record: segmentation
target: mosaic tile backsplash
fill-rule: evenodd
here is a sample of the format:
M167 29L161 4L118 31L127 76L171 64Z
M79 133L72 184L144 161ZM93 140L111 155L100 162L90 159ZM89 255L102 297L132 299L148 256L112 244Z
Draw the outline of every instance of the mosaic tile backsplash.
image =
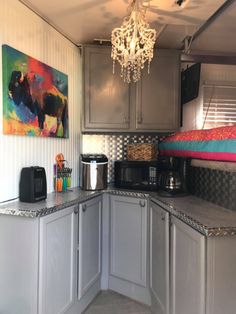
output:
M114 182L114 160L121 160L126 159L127 154L127 150L126 148L127 144L134 143L156 143L158 146L158 142L163 138L159 135L152 134L150 135L146 134L142 135L134 134L97 134L99 135L93 134L94 135L88 134L83 134L83 138L82 151L84 153L101 153L105 154L108 158L109 162L108 163L108 183Z
M200 160L193 160L195 166L191 167L190 176L190 193L208 201L232 210L236 211L236 167L226 167L228 166L232 166L232 163L228 163L212 162ZM164 138L159 135L117 134L83 134L82 153L102 153L107 155L109 161L108 166L108 183L114 182L114 161L119 160L126 159L127 154L126 145L132 143L156 143L158 146L158 142Z
M236 211L236 171L226 171L215 169L206 168L200 167L191 167L190 172L190 190L191 194L223 207Z

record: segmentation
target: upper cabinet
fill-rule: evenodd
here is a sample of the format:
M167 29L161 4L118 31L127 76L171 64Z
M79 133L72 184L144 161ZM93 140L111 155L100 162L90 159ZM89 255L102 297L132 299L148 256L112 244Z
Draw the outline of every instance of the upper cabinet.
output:
M120 72L117 68L115 74L113 74L113 66L111 56L111 49L107 47L85 47L84 52L84 116L83 114L84 122L84 128L86 131L95 130L103 130L107 131L112 130L127 130L131 127L129 123L130 117L130 86L124 83L120 76Z
M147 64L143 71L141 80L137 83L126 84L120 76L120 65L116 63L114 75L112 70L111 47L93 46L88 46L83 49L84 61L84 95L83 128L83 132L164 132L179 130L179 108L180 60L178 51L168 50L156 50L150 68L150 74L147 73Z
M148 75L147 67L144 68L141 80L137 83L136 94L136 124L135 126L137 130L164 131L176 131L179 127L179 81L180 70L179 53L175 51L161 50L156 50L150 66L150 72Z

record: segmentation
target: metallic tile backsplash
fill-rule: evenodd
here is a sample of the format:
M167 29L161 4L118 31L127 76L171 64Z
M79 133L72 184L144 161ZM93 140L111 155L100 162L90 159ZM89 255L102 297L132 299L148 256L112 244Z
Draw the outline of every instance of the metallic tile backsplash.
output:
M106 155L109 161L108 166L108 181L109 183L114 181L114 161L119 160L126 159L127 153L127 149L126 151L127 144L134 143L154 143L158 144L159 140L163 139L160 135L150 134L152 135L145 134L144 135L134 134L83 134L82 142L83 140L82 149L82 153L102 153Z
M236 210L236 171L227 171L196 166L191 168L190 175L190 193L208 201L232 210ZM109 161L108 166L108 183L114 182L114 161L119 160L126 159L127 152L126 147L129 143L157 143L163 138L159 135L117 134L83 134L82 153L102 153L107 155Z
M235 211L236 211L236 172L225 171L221 170L213 169L198 167L191 167L190 174L190 192L198 197L199 197L213 203Z

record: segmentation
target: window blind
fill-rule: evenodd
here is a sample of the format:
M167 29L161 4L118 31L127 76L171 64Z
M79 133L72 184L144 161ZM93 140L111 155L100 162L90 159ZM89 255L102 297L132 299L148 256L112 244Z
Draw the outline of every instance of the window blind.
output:
M223 126L236 124L236 86L226 86L208 85L204 85L203 88L203 113L204 129L206 129Z

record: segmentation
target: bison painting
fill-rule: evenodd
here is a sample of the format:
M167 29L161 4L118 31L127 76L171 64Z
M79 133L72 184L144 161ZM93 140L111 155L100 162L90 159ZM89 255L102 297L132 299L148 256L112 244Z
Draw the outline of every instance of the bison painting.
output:
M68 137L68 84L67 76L60 72L8 46L3 45L3 62L5 56L4 95L4 129L6 134L36 135L41 136L64 137Z

